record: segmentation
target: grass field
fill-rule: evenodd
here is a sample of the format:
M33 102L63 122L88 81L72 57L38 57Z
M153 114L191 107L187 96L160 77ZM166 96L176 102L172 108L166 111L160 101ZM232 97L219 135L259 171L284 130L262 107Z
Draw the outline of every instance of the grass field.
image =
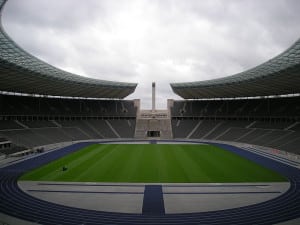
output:
M73 153L27 173L21 177L21 180L50 181L99 182L147 182L151 183L160 182L172 183L181 182L193 182L197 183L206 182L269 182L287 181L280 175L253 162L215 146L207 145L181 144L99 144L95 144ZM61 170L64 165L68 168L65 172Z

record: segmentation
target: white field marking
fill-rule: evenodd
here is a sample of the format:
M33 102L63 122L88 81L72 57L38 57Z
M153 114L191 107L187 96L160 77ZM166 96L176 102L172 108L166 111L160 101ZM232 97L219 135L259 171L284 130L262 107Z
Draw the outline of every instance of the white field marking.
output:
M133 142L128 141L130 142L121 142L115 141L117 142L108 142L98 143L99 145L108 144L126 144L124 145L129 144L151 144L150 141L145 141L137 142L131 141ZM178 141L180 142L175 142L169 141L171 142L165 141L157 141L157 144L175 144L173 145L180 144L188 144L205 145L209 145L209 144L198 142L200 143L192 142L184 142L184 141L182 142Z
M97 143L100 145L104 145L115 144L126 145L127 143L127 145L131 144L129 145L134 144L150 144L147 142L110 142L108 143Z
M175 144L173 145L180 144L188 144L188 145L192 144L193 146L193 144L200 145L208 145L205 143L200 143L186 142L163 142L157 141L157 144Z

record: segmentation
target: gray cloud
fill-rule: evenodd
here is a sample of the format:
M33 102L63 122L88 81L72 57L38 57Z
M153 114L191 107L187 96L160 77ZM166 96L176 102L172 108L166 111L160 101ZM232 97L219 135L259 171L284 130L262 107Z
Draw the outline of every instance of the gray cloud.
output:
M4 27L11 37L25 49L43 60L68 71L87 76L101 79L139 83L137 90L128 99L141 98L143 107L148 109L151 105L151 82L156 80L157 88L158 107L166 108L166 98L180 98L172 93L169 83L174 82L196 81L210 79L234 74L260 64L283 51L299 38L300 30L300 0L246 0L242 1L234 0L223 1L219 0L200 1L196 0L123 0L88 0L84 1L74 0L29 0L23 1L9 0L3 14Z

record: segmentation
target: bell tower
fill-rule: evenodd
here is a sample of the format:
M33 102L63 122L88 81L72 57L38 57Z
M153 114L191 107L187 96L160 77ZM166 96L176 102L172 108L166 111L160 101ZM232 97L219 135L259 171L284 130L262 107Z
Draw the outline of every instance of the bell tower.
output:
M155 87L156 89L155 85L156 87L155 82L152 82L152 113L155 113L156 109L155 108Z

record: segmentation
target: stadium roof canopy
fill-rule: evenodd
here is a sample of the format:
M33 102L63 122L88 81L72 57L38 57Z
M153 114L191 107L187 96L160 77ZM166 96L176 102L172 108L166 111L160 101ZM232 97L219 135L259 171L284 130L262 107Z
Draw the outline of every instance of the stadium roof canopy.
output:
M89 78L77 75L61 70L42 61L26 52L13 41L5 32L2 26L1 19L3 8L7 0L0 0L0 91L12 92L43 95L76 97L99 98L123 98L134 92L137 84L133 83L116 82Z
M293 94L300 94L300 39L285 51L279 55L264 63L246 71L237 74L222 78L203 81L182 83L170 83L173 92L185 99L198 99L221 98L253 97L260 96L284 95Z

